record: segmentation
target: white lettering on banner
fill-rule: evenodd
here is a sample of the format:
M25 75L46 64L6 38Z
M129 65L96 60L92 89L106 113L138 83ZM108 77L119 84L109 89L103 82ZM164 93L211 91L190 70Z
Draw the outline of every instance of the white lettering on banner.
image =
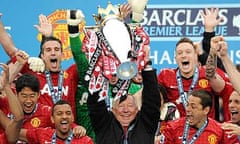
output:
M204 26L193 26L189 27L189 26L184 27L178 26L173 26L157 27L153 26L151 27L144 27L144 29L150 37L167 36L171 37L182 36L186 35L189 36L197 36L201 37L203 34L204 30ZM228 35L227 30L227 26L218 26L216 27L215 28L215 34L217 35L221 35L225 36Z
M152 14L148 17L150 18L148 20L147 13L148 12L144 11L143 21L142 24L145 25L152 25L150 24L155 23L157 25L161 25L159 17L158 12L157 10L153 10Z
M162 16L163 20L162 18L162 24L160 25L167 25L167 22L170 23L168 24L173 26L174 24L172 20L171 20L173 15L172 11L168 10L164 10L166 11L162 11Z
M235 50L237 51L231 50L230 49L229 55L233 63L238 64L240 63L240 50Z
M154 50L153 53L153 55L150 55L150 58L153 62L153 64L176 64L175 58L174 55L171 55L175 52L170 52L166 50L165 50L161 53L158 52L160 51Z
M178 26L171 26L161 27L157 27L153 26L155 27L144 27L144 30L149 34L147 35L154 36L160 36L158 35L165 36L181 36L183 35L182 31L182 27Z
M161 64L159 65L166 64L170 64L168 65L176 64L174 52L173 51L165 50L162 52L157 51L159 50L156 50L152 51L150 55L150 59L152 60L153 64L157 64L155 65ZM232 61L237 64L238 63L240 63L240 50L230 50L229 53L229 55Z
M144 11L144 16L143 20L142 25L150 26L151 25L165 26L166 25L177 26L181 26L185 25L194 26L198 25L199 23L203 24L203 20L201 16L201 11L202 13L204 8L203 8L196 11L198 12L193 14L193 9L188 10L184 9L179 9L175 11L174 10L176 9L158 9L150 11ZM225 25L228 21L227 15L228 13L228 9L219 9L219 16L223 18L219 25Z
M198 27L194 26L192 27L186 27L185 33L187 34L185 35L191 36L196 35L201 36L204 31L204 27L200 27L200 28L197 26Z
M215 27L214 32L215 30L215 35L220 35L227 36L228 34L227 30L227 26L217 26L219 27Z
M228 18L227 17L228 13L228 9L220 9L219 12L219 17L223 18L222 19L222 20L219 25L226 25L228 22Z
M172 59L171 57L170 59L170 56L168 52L168 51L165 50L160 58L159 64L163 64L164 62L168 62L169 64L173 64ZM173 57L173 59L174 59L174 58Z
M45 84L43 88L40 90L41 94L41 95L46 94L48 94L50 97L51 93L52 92L50 92L48 84ZM67 96L68 95L69 87L70 86L65 86L64 88L64 85L62 89L63 95ZM53 87L56 92L58 90L58 86L55 86Z
M153 64L158 64L158 51L154 50L156 51L151 51L150 54L150 59L152 60ZM153 52L153 56L152 54Z
M206 11L203 9L210 6L200 5L194 6L186 9L187 5L167 5L166 7L161 5L148 5L147 9L144 12L143 22L141 24L143 25L144 29L149 36L152 41L175 41L177 37L192 37L196 40L201 38L204 31L204 20L200 13ZM224 5L219 7L219 15L222 19L219 25L215 27L216 35L221 35L225 36L227 40L235 40L235 41L240 39L238 29L237 18L238 14L240 17L239 8L240 6L233 5L228 7Z
M197 25L199 21L200 22L203 22L203 20L201 16L201 14L202 10L199 10L196 16L193 20L194 21L191 21L192 15L192 10L187 10L186 13L186 25Z

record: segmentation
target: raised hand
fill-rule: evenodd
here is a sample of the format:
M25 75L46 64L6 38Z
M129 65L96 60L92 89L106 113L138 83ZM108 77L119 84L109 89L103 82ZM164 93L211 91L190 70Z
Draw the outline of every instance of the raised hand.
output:
M40 33L45 36L47 37L52 35L52 31L53 31L52 25L49 21L45 15L41 14L39 16L39 25L34 25L34 26L39 32Z
M128 3L127 4L123 4L121 5L119 11L120 9L120 17L121 15L124 20L132 11L131 5Z
M202 48L201 42L199 41L195 42L194 41L194 46L198 55L200 55L204 53L203 49Z
M83 127L79 125L73 128L73 132L74 136L79 138L86 135L86 129Z
M211 47L210 51L213 49L215 49L217 53L220 58L227 55L227 43L225 41L223 36L216 36L212 38L211 41Z
M21 64L25 64L27 61L29 57L29 56L25 51L19 50L18 50L15 54L17 61Z
M240 127L236 124L234 124L225 122L222 124L222 128L227 131L225 132L228 134L233 134L240 135Z
M222 41L220 43L219 41L219 46L217 50L218 55L221 59L222 58L228 55L227 50L228 52L228 48L227 43L228 42Z
M222 17L218 17L219 15L219 9L217 8L211 8L210 10L207 8L205 8L205 12L201 12L201 16L202 16L204 23L206 33L207 32L213 32L215 27L221 22L223 18Z

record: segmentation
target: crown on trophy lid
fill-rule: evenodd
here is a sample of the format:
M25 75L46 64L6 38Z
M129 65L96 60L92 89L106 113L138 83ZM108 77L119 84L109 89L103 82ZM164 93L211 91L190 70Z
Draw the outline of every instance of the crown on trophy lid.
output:
M109 2L108 3L108 4L106 8L107 9L101 8L102 7L98 6L98 13L97 15L93 14L94 19L96 23L96 25L104 25L106 21L112 18L116 18L121 20L123 19L120 12L120 5L115 6L111 4L113 3Z

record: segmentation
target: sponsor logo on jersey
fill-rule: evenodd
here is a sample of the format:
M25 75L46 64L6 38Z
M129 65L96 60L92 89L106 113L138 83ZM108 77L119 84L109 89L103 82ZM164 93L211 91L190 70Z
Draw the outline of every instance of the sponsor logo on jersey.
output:
M41 96L42 95L47 94L50 96L51 96L51 94L48 84L45 84L41 90L40 91ZM64 86L63 85L62 90L64 96L68 96L69 88L69 86ZM55 86L53 87L56 93L58 90L58 86Z

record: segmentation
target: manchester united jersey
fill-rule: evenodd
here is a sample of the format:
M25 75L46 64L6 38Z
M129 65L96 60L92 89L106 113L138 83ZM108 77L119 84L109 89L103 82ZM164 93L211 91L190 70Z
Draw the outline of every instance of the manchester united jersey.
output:
M38 143L43 144L52 144L52 141L53 135L55 132L55 130L51 128L37 128L35 129L27 130L27 132L26 134L29 144L34 144ZM91 138L87 136L82 136L84 137L77 138L73 137L71 141L71 144L93 144L93 142ZM56 141L57 144L65 144L65 140L64 140L57 138Z
M24 116L24 120L23 123L22 128L29 129L37 128L41 127L45 128L46 127L53 127L54 129L54 124L52 123L50 118L51 116L51 107L45 105L38 103L40 104L37 104L36 108L33 112L32 114L28 115L25 114Z
M224 131L221 127L219 123L214 120L210 118L208 119L208 123L206 127L203 131L197 138L194 143L195 144L235 144L239 142L235 139L237 141L231 141L233 143L230 143L230 139L227 137L229 137ZM163 132L162 140L164 144L181 144L183 140L183 135L185 123L185 117L174 121L169 122ZM196 133L198 129L191 127L189 129L189 133L187 139L187 141L190 141L193 137L195 133Z
M185 112L182 101L179 94L179 89L177 81L177 70L179 69L164 69L159 73L158 78L158 83L163 85L166 88L168 96L168 100L176 105L180 113L180 117L185 116ZM214 97L216 95L223 96L223 92L227 90L224 89L230 88L232 87L230 83L225 83L225 87L222 91L221 93L215 93L211 87L211 86L208 80L205 75L205 68L203 67L199 67L198 78L196 84L193 89L195 90L198 89L204 89L212 93L214 93ZM192 77L187 79L182 77L182 83L185 95L188 93L193 80L193 78ZM217 71L220 76L226 81L230 81L229 80L225 73L219 69ZM213 100L213 105L211 110L209 114L210 117L213 118L215 117L214 101Z
M71 104L73 113L76 119L76 114L75 97L77 86L78 81L78 77L77 68L75 64L74 64L68 68L68 69L64 71L63 76L62 92L61 99L69 101ZM26 64L22 70L21 73L31 73L35 75L39 79L40 83L40 96L38 100L39 103L50 106L52 107L54 103L53 104L53 99L51 95L50 88L48 84L47 79L45 73L37 73L32 71L28 68L28 64ZM54 89L54 93L57 94L58 92L59 72L50 72L50 75L51 83Z

